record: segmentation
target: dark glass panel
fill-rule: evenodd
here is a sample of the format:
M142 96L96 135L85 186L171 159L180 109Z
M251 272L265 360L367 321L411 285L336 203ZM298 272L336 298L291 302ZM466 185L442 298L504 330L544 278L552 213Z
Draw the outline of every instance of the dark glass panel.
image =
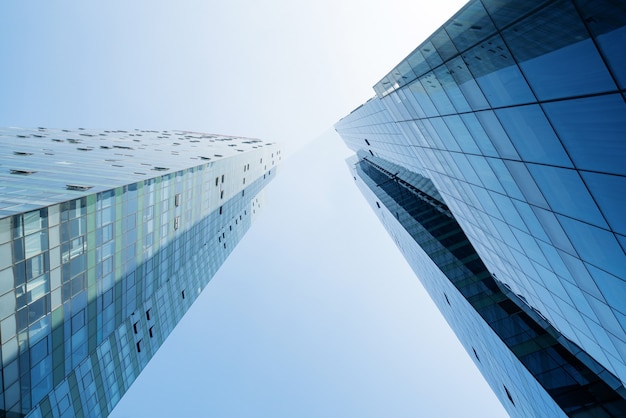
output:
M578 10L582 16L588 28L596 39L602 54L608 62L610 68L613 74L616 78L621 88L626 88L626 54L624 50L626 43L626 5L623 1L609 0L576 0Z
M497 35L490 38L463 54L463 58L492 107L499 107L525 103L536 102L535 98L501 37Z
M443 62L432 42L426 41L419 49L422 53L427 62L431 68L435 68Z
M444 26L452 41L460 52L464 50L485 38L495 32L495 28L491 20L487 14L481 2L476 1L470 3L458 14L449 22Z
M561 0L555 3L521 21L502 34L539 99L543 100L587 94L597 92L614 90L616 88L593 43L584 25L570 1Z
M544 3L548 0L526 0L522 1L516 0L484 0L485 7L491 16L497 27L501 28L517 20L531 11Z
M431 36L430 40L437 51L442 60L446 61L457 54L459 53L456 48L452 42L448 34L444 29L440 29Z
M424 57L424 55L418 50L413 51L405 61L410 65L414 72L416 76L420 76L432 69Z
M622 97L618 94L542 104L546 113L577 168L581 169L622 174L626 174L626 140L626 105Z

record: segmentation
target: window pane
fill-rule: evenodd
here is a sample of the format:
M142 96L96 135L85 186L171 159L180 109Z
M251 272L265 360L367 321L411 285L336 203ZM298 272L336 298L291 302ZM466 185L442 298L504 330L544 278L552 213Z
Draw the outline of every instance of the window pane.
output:
M539 99L544 100L612 90L616 89L583 23L570 1L561 0L530 16L502 33Z
M562 142L577 168L582 169L626 175L626 140L626 105L622 97L618 94L564 101L543 104L546 113L560 137Z
M622 234L626 235L626 216L624 216L624 208L626 208L626 178L624 177L597 173L582 172L581 174L591 193L597 202L610 225L611 229Z
M533 164L528 164L527 166L546 199L553 211L597 225L606 228L608 227L576 170Z
M463 58L471 70L476 80L492 107L499 107L525 103L536 102L535 98L500 35L492 37L463 54Z
M537 105L530 105L512 108L498 109L496 113L500 121L507 132L523 161L544 163L549 164L569 167L573 167L571 162L540 107Z
M621 88L626 88L626 55L624 52L624 45L626 45L626 8L617 6L616 2L612 0L578 0L577 3L578 8L589 29L596 38L599 47L613 74L616 78Z

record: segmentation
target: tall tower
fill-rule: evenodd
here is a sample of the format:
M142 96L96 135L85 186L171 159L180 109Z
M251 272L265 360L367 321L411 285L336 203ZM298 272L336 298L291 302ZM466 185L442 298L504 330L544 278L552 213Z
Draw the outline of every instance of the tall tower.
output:
M623 195L626 188L626 62L626 5L620 1L544 0L472 0L373 87L377 95L337 123L335 128L357 155L348 162L358 185L511 416L626 416L626 220Z
M282 152L277 145L254 139L176 131L128 131L59 130L39 129L0 129L0 328L2 377L0 415L10 417L96 417L107 416L249 228L263 204L262 189L274 177Z

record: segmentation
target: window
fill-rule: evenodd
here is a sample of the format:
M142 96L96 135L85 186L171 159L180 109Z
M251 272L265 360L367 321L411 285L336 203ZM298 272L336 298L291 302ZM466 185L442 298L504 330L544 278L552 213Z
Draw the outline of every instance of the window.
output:
M219 177L216 177L215 181L215 185L218 186L219 182Z
M225 179L225 175L222 175L221 178L221 183L224 183Z
M133 330L135 334L138 334L138 322L135 322L133 325Z
M508 389L504 384L503 386L505 391L508 398L513 405L515 405L514 401L511 395L511 394Z
M221 205L219 209L219 214L221 215L223 213L223 209Z
M376 204L378 208L382 208L381 207L378 201L376 201Z
M142 340L139 340L136 344L137 352L141 352L141 350Z
M15 169L11 169L10 172L10 174L24 175L30 175L36 173L36 171L29 170Z
M180 206L181 197L181 193L179 193L175 195L175 205L176 207Z
M146 312L146 319L149 320L151 319L151 309L148 309Z
M185 292L183 289L181 293L182 299L185 299Z
M222 190L220 193L220 199L223 199L224 195L224 191Z
M149 330L149 337L152 338L153 338L154 334L153 335L153 330L154 326L152 327L150 327Z
M179 226L180 222L180 216L176 216L174 223L174 229L177 230L178 230L180 225Z

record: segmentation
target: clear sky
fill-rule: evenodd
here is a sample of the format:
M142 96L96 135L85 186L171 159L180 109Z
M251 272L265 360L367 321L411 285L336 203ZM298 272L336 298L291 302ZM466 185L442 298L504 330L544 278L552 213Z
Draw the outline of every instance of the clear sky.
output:
M246 417L499 417L507 415L452 334L355 186L343 160L350 154L330 128L340 118L374 94L370 87L463 5L464 1L337 0L121 1L92 2L61 0L55 2L33 1L8 1L0 3L0 126L123 129L180 129L255 137L283 142L288 156L268 190L265 211L113 412L113 418L191 416Z

